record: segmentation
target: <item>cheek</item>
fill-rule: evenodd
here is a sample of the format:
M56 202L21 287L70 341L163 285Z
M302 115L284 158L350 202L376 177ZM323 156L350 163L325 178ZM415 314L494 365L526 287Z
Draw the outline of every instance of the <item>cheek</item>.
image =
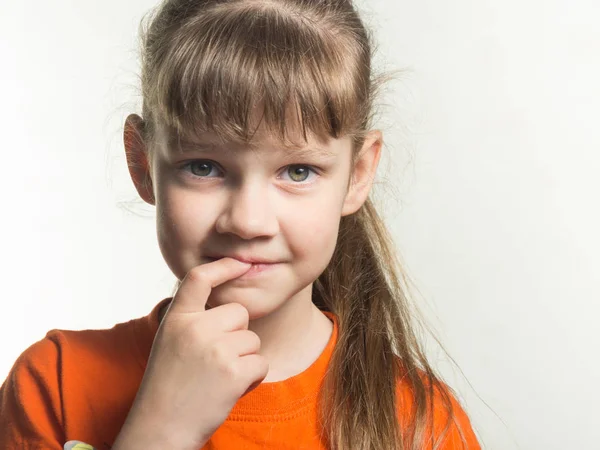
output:
M197 250L206 239L215 219L210 212L217 210L209 198L198 201L197 194L193 200L189 193L173 188L164 188L159 193L156 205L157 235L159 247L165 260L174 273L181 279L197 262Z
M341 216L342 201L335 196L322 196L302 204L297 204L295 210L285 217L280 219L285 221L281 228L286 235L286 239L297 259L304 260L329 259L335 249Z
M157 203L157 224L159 229L163 229L175 239L184 239L197 238L206 232L214 223L216 219L215 212L218 210L215 196L200 196L196 193L179 189L175 187L165 189L159 196Z

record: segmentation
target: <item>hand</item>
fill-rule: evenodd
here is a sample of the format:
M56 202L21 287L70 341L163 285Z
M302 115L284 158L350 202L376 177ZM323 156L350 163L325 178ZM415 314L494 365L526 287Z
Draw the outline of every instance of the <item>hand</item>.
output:
M260 347L259 337L248 329L249 315L245 307L237 303L224 304L207 310L206 303L212 288L244 274L252 265L230 258L222 259L198 266L189 271L172 300L156 334L145 373L135 400L113 449L132 450L136 448L170 448L197 450L203 446L227 417L239 398L260 384L268 373L267 359L258 354Z

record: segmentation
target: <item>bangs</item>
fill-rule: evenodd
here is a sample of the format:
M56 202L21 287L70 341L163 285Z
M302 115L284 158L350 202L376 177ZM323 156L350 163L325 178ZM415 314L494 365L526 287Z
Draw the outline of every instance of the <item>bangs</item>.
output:
M334 28L301 15L287 9L277 9L266 2L261 4L244 3L236 4L221 3L190 15L190 19L174 31L163 51L155 48L155 60L147 62L155 68L143 78L145 115L150 115L151 121L162 124L179 136L198 137L207 132L216 134L222 141L237 142L249 145L259 125L281 142L288 142L290 130L298 131L306 143L309 134L321 141L354 134L362 122L360 107L369 97L363 89L370 84L354 78L365 72L353 66L361 57L345 37L333 32Z

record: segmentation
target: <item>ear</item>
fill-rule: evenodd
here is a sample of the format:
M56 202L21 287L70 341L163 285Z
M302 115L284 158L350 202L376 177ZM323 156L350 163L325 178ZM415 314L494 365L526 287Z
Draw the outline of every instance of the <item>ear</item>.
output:
M131 114L126 119L124 126L124 133L123 137L126 156L129 172L136 189L141 198L147 203L155 206L155 199L152 182L151 173L151 164L148 158L148 153L146 144L143 138L143 132L144 122L142 118L135 114Z
M382 139L382 134L380 130L372 130L366 137L362 148L353 167L351 169L348 191L346 195L342 209L342 216L353 214L361 207L366 200L371 189L381 155Z

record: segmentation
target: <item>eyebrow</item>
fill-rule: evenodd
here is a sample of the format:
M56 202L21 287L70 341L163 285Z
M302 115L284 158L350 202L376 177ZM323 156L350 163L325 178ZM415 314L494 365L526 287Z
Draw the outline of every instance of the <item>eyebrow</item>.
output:
M226 144L207 142L195 142L187 140L183 138L173 139L169 141L169 147L186 154L191 153L208 153L217 151L234 152L244 147L238 144L232 143ZM315 145L308 145L304 147L294 146L276 146L274 150L286 153L290 156L301 158L314 157L323 157L330 158L335 156L335 152L328 148ZM247 147L251 149L257 149L260 147L254 143Z

